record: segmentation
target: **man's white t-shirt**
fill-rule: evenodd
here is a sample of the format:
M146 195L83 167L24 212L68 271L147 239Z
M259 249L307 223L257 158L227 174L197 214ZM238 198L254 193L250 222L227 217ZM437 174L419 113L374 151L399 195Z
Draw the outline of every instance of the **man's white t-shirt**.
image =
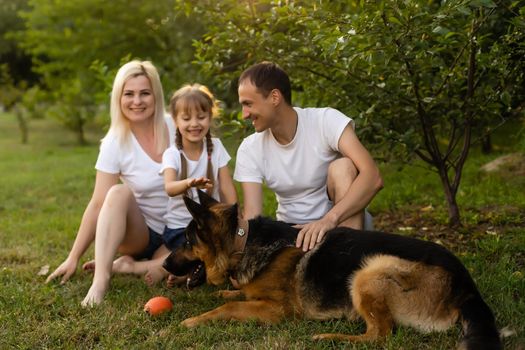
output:
M177 195L169 198L168 208L164 218L167 226L171 229L183 228L187 226L192 218L183 201L182 195ZM213 148L211 160L213 171L213 178L214 186L212 196L219 201L220 199L219 189L220 185L218 178L219 169L227 165L231 158L224 147L219 138L212 138ZM205 143L203 141L203 149L199 160L195 161L188 159L182 151L187 163L187 178L207 177L208 156ZM164 152L162 166L160 173L161 175L167 167L176 170L178 180L180 180L181 161L179 149L175 146L171 146ZM192 199L198 202L198 196L196 188L191 188L188 192Z
M147 226L156 232L162 235L165 224L163 218L166 212L168 197L165 191L163 177L159 175L161 164L153 160L149 156L142 148L132 132L130 135L130 141L128 145L121 144L114 133L108 133L101 144L99 153L95 168L100 171L112 174L119 174L121 181L130 188L143 215ZM167 116L165 119L168 127L170 147L174 143L175 127L172 117Z
M234 175L234 179L239 182L265 183L276 195L278 206L276 216L278 220L290 223L302 224L314 221L323 217L333 206L327 195L326 184L328 167L331 162L340 156L338 145L339 140L345 128L350 122L353 127L352 120L337 110L330 108L294 108L298 116L297 130L293 140L288 145L283 145L277 142L269 129L259 133L255 133L244 139L237 152L236 165Z

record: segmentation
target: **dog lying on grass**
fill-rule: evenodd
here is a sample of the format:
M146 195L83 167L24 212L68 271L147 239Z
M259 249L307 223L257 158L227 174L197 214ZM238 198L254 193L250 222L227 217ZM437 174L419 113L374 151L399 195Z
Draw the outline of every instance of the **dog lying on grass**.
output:
M184 275L193 268L197 260L204 261L208 283L219 285L231 276L241 287L236 291L222 291L221 296L228 298L244 295L245 301L231 301L213 310L182 321L183 326L192 327L214 320L254 320L276 324L287 316L321 320L345 317L352 319L360 317L366 322L366 333L359 335L335 334L317 334L313 339L332 339L357 342L377 341L391 333L394 324L410 326L425 332L446 330L461 320L464 334L459 349L501 349L501 343L492 312L484 301L467 270L455 256L440 245L412 238L379 232L360 231L347 228L336 228L326 234L324 240L312 250L305 253L294 245L298 230L284 223L264 218L256 218L248 222L239 218L237 205L220 204L203 192L199 191L200 204L185 196L185 203L194 219L186 230L187 242L171 253L164 263L165 269L176 275Z

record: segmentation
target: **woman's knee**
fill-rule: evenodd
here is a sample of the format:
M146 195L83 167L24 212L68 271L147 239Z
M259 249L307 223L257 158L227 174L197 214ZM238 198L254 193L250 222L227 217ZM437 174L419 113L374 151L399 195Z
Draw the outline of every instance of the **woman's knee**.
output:
M104 205L108 206L121 205L128 202L133 196L132 192L127 185L123 184L116 184L110 188L106 196L104 201Z

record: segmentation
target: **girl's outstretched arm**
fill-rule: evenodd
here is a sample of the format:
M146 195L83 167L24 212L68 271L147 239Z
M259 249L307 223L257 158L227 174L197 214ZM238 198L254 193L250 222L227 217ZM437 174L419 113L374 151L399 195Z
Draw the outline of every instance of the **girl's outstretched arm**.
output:
M176 180L177 175L175 169L171 168L166 168L164 171L164 178L165 190L167 194L171 197L182 194L191 187L195 187L201 189L208 189L211 185L211 181L205 177L193 178L188 178L180 180Z

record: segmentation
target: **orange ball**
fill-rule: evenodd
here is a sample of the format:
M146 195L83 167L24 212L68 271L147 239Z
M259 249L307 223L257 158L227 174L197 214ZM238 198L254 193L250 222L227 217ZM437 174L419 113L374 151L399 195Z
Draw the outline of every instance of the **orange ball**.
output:
M144 306L144 311L148 313L152 316L155 316L171 310L173 306L172 302L166 297L160 296L159 296L151 298Z

